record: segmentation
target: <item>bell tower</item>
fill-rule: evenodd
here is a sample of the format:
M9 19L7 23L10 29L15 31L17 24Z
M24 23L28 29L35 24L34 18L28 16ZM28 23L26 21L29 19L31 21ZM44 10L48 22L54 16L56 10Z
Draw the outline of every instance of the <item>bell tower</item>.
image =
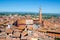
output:
M40 7L39 16L39 21L41 25L42 23L42 9Z

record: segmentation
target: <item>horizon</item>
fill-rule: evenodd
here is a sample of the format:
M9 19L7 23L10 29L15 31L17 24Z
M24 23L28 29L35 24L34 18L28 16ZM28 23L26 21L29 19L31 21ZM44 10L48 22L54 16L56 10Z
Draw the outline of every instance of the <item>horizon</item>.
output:
M36 13L34 12L39 13L39 8L42 8L42 13L60 13L60 7L59 3L60 5L60 0L0 0L0 12L32 12Z
M37 14L35 13L39 14L39 12L0 12L1 13L18 13L16 14L21 13L21 14L24 13L22 14L29 13ZM60 14L60 13L41 13L44 14Z

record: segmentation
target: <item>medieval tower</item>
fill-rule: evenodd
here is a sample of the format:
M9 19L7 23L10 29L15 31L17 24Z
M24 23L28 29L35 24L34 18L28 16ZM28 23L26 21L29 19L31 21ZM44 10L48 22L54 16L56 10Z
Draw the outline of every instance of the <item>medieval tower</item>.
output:
M39 16L39 21L41 25L42 23L42 9L40 7Z

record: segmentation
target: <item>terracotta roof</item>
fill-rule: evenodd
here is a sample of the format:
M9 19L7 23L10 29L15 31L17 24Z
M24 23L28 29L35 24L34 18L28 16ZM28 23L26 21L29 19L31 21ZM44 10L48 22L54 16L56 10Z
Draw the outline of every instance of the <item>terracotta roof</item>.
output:
M20 30L22 30L27 26L25 25L21 25L17 28Z
M12 31L9 27L7 30L6 28L6 33L12 33L13 29Z
M12 40L12 38L8 36L6 36L6 40Z
M2 22L0 22L0 25L4 23Z
M60 38L60 34L58 34L48 33L48 36L59 38Z
M31 38L31 40L38 40L38 38Z
M20 37L20 32L13 32L15 33L11 36L14 37Z
M20 38L12 38L12 40L20 40Z
M26 19L20 19L22 20L17 20L18 25L21 24L26 24Z
M28 25L27 28L29 30L33 30L33 25Z
M24 36L28 34L28 32L27 31L23 31L22 34L22 36Z
M5 40L5 38L0 38L0 40Z

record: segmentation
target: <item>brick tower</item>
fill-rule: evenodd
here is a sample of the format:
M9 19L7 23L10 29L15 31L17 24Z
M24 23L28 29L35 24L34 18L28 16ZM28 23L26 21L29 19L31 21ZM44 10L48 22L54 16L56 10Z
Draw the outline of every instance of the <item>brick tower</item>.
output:
M40 7L39 16L39 21L41 25L42 23L42 9Z

